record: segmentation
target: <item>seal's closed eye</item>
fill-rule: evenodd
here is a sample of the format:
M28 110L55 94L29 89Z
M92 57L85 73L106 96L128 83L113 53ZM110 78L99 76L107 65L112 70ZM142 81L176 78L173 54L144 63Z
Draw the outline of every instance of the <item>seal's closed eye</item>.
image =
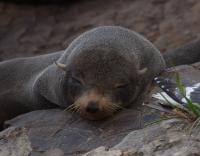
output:
M126 89L129 85L129 83L125 83L123 84L119 84L115 85L115 88L118 89Z
M74 77L71 77L73 83L75 83L81 86L83 85L82 81Z

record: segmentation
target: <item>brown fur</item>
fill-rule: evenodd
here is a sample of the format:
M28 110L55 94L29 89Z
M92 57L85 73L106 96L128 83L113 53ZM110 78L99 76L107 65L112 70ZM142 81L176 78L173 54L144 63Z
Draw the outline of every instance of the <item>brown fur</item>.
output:
M93 120L95 119L95 120L103 118L103 117L113 115L113 113L117 111L120 107L119 104L114 104L110 98L103 95L99 93L95 90L91 90L85 93L75 100L74 107L75 111L79 112L83 117ZM87 106L90 101L92 101L97 102L100 110L99 113L92 114L85 111Z

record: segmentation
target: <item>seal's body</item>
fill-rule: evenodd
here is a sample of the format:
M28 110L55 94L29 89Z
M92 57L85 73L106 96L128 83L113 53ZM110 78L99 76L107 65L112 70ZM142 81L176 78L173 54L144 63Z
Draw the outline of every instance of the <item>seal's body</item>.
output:
M32 110L48 108L59 106L59 107L68 108L78 112L85 117L96 120L110 115L120 108L130 106L134 106L138 104L138 99L142 96L154 77L164 70L165 63L161 54L147 39L132 31L121 27L113 26L102 26L84 33L74 40L65 51L33 57L25 58L19 58L6 61L0 63L0 106L1 114L5 113L9 118L21 113L27 112Z

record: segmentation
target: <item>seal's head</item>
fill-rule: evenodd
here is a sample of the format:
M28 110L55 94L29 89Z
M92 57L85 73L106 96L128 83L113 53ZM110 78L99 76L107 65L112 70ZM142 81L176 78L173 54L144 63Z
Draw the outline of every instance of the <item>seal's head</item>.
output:
M142 80L142 76L147 70L146 68L140 69L136 69L137 67L136 62L131 60L131 56L123 55L113 50L106 49L102 49L98 50L96 49L81 52L69 57L69 61L65 64L57 63L57 65L63 69L66 73L65 85L64 90L67 102L71 104L69 107L77 112L82 116L91 120L98 120L109 116L113 114L118 110L125 107L129 106L135 100L139 93L139 83L138 79Z

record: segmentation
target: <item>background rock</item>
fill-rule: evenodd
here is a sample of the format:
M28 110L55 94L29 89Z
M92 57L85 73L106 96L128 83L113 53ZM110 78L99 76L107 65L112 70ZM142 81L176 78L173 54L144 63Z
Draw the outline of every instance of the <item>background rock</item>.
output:
M166 0L117 0L119 1L113 0L83 0L81 1L77 1L70 4L57 6L55 5L18 5L10 3L0 2L0 60L4 60L10 58L22 56L29 56L47 53L65 49L72 40L81 33L89 29L102 25L120 25L132 29L144 35L150 40L163 52L166 50L177 47L185 43L198 37L200 31L199 27L200 23L200 0Z

